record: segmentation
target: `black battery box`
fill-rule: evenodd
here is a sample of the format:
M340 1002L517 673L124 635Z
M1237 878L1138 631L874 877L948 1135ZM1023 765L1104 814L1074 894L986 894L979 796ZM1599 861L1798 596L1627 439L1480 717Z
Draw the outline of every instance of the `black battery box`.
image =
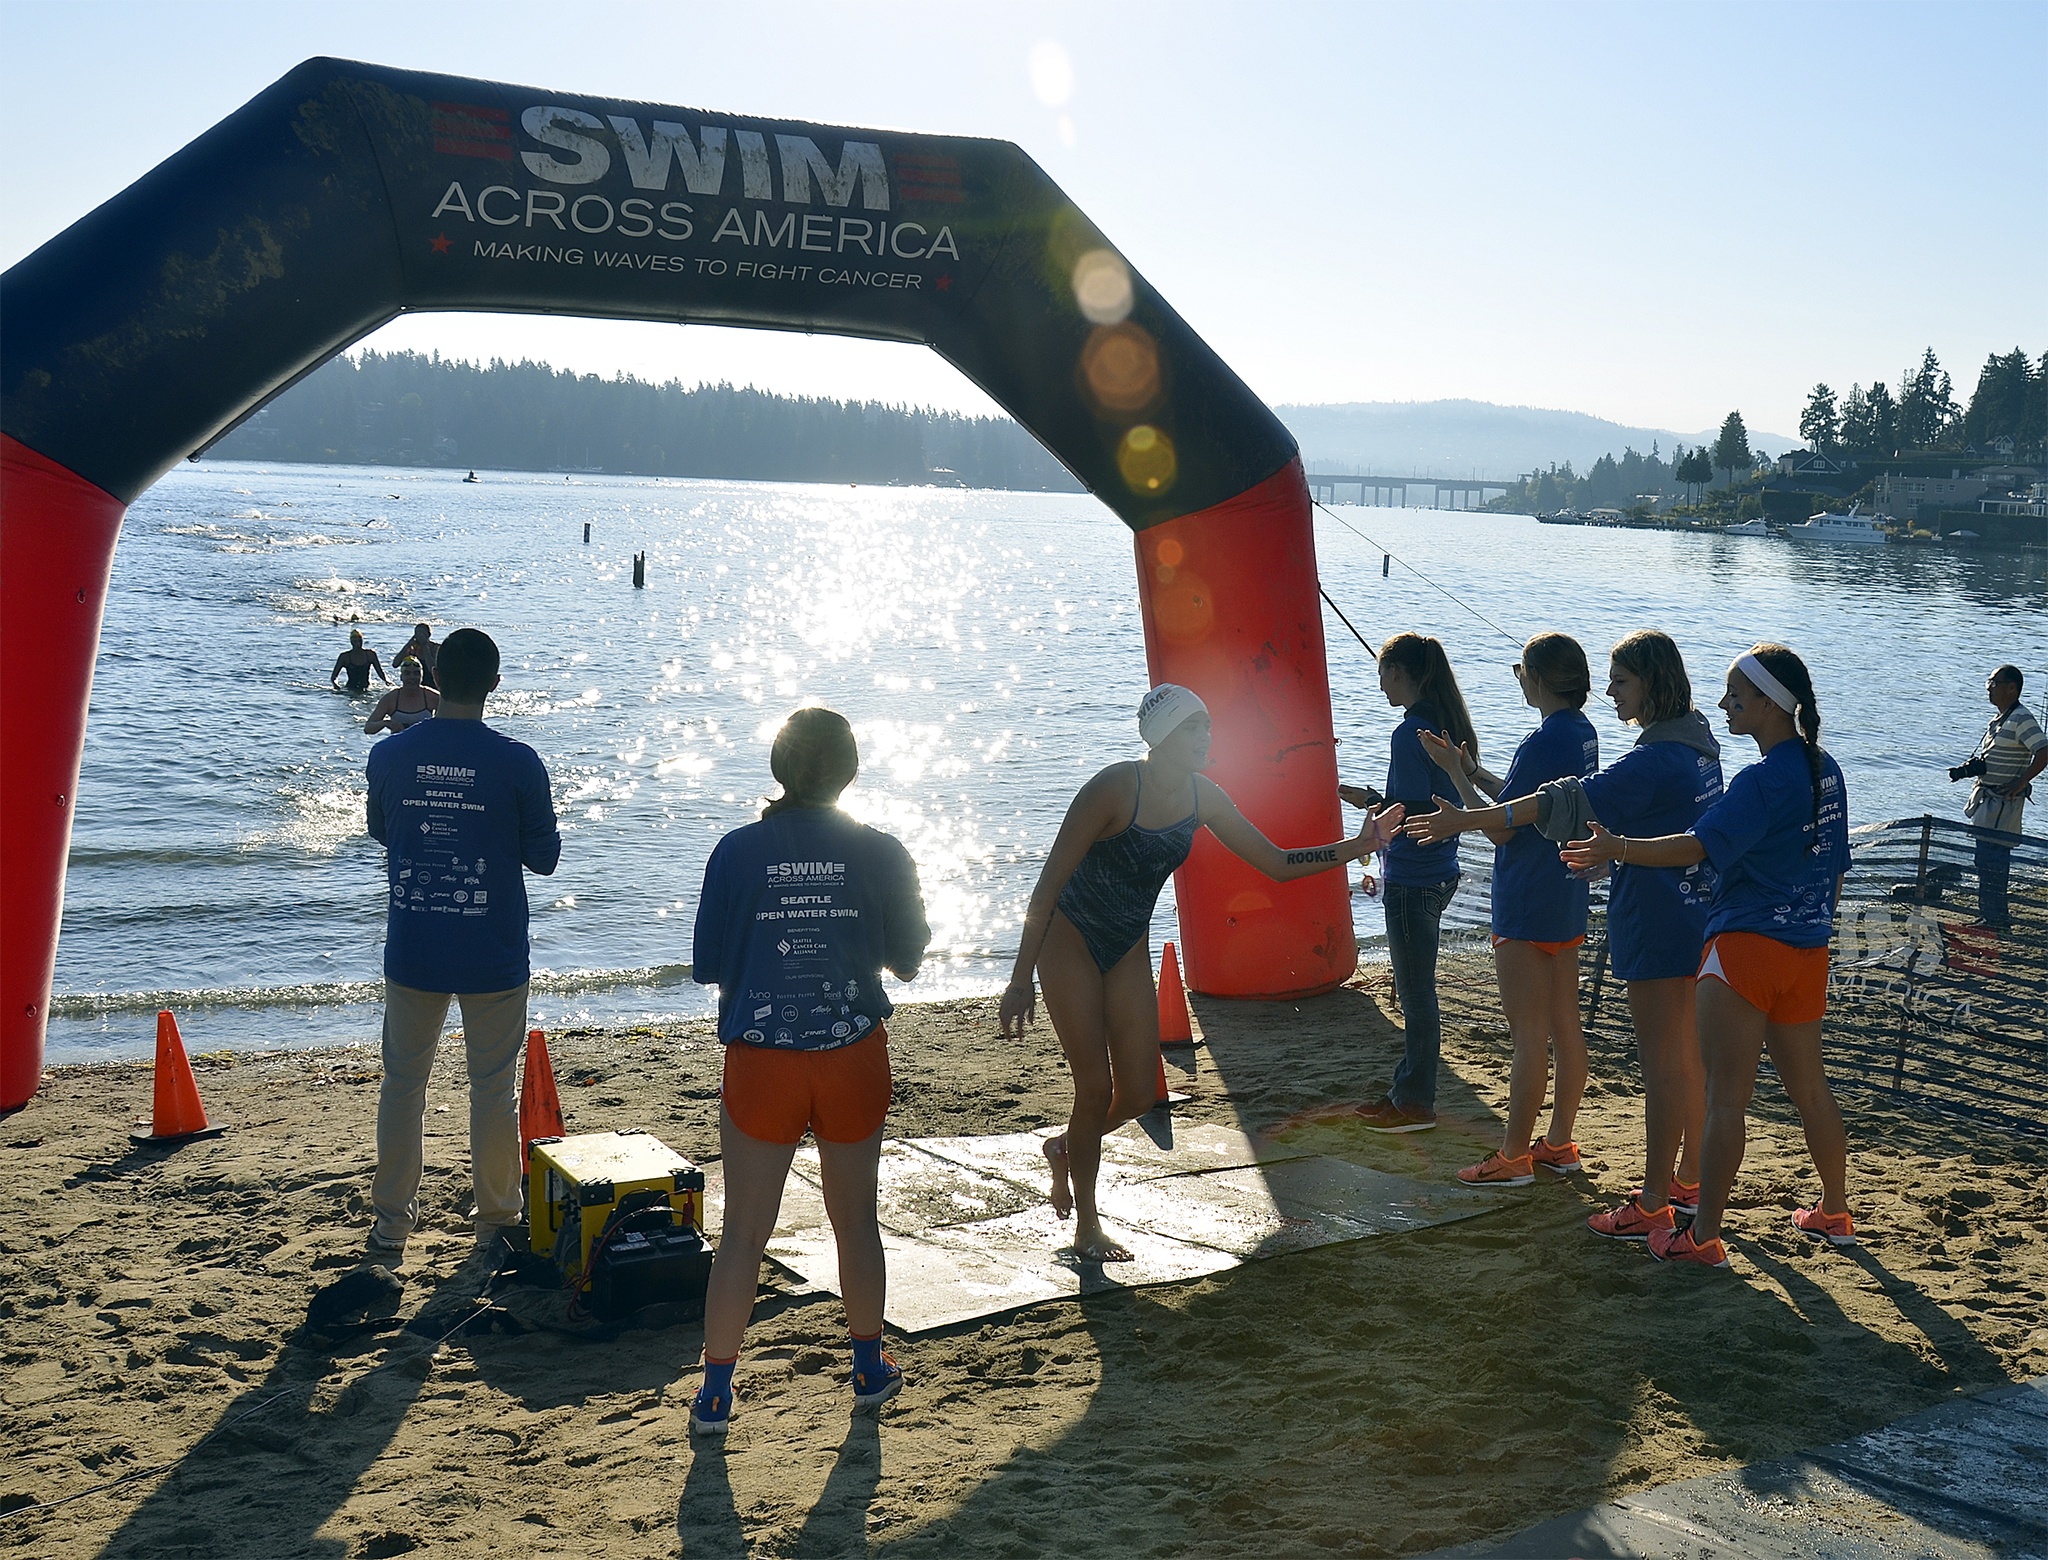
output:
M622 1321L646 1306L677 1305L679 1320L701 1319L714 1251L696 1228L673 1219L666 1208L654 1208L630 1218L608 1234L593 1257L589 1286L591 1311L603 1321Z

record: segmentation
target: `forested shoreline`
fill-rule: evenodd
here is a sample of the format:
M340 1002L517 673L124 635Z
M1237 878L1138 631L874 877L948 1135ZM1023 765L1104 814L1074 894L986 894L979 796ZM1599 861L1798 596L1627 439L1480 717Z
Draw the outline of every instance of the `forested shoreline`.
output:
M325 363L207 451L218 459L544 471L599 471L620 475L946 485L1031 491L1080 491L1080 485L1024 428L1006 418L969 416L921 407L788 396L728 384L697 386L575 374L532 362L477 364L417 354L365 352Z
M1801 417L1800 434L1807 448L1846 470L1931 460L2036 462L2048 457L2048 352L2033 360L2022 348L1988 357L1967 404L1958 399L1951 379L1931 347L1902 373L1896 396L1881 378L1840 398L1826 382L1815 384ZM1681 493L1697 499L1710 486L1729 491L1772 466L1773 453L1753 448L1739 410L1729 413L1715 442L1688 449L1680 443L1667 458L1655 445L1646 457L1632 448L1602 457L1581 474L1568 462L1532 474L1487 507L1517 512L1608 507L1627 509Z

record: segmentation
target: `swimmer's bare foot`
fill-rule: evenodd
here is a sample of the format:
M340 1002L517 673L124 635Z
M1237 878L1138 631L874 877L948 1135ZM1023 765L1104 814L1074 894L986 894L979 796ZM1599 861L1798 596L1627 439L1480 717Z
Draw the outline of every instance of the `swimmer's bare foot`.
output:
M1073 1205L1069 1161L1064 1134L1059 1134L1045 1140L1041 1148L1048 1162L1051 1176L1049 1200L1059 1218L1063 1220L1071 1216Z
M1133 1254L1113 1238L1108 1237L1094 1220L1084 1220L1077 1229L1073 1250L1076 1258L1084 1262L1109 1263L1129 1262L1134 1260Z

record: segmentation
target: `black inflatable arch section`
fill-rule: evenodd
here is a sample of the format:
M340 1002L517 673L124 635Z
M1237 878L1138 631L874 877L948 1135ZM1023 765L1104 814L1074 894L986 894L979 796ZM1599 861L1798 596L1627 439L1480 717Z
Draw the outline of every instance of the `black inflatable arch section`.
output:
M551 313L812 331L924 344L943 355L1029 429L1134 532L1151 675L1198 689L1217 715L1216 775L1269 834L1288 844L1329 838L1336 823L1334 752L1308 504L1292 437L1020 148L1004 143L772 121L317 59L305 65L5 273L0 414L5 485L0 517L0 713L13 755L1 770L0 1111L31 1096L40 1067L90 677L115 538L124 508L176 461L197 453L293 381L398 314L419 309ZM1355 965L1346 889L1334 874L1283 887L1250 872L1206 840L1178 881L1190 984L1221 995L1267 996L1327 989Z

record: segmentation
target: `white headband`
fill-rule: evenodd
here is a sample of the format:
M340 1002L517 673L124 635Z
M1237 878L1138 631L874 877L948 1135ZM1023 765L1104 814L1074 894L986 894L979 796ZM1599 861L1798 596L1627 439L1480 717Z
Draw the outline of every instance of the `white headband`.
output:
M1743 653L1734 664L1754 686L1788 714L1797 714L1798 700L1760 661L1753 653Z
M1161 684L1150 691L1141 702L1138 714L1141 735L1148 748L1155 747L1191 715L1208 713L1206 704L1188 688L1173 684Z

